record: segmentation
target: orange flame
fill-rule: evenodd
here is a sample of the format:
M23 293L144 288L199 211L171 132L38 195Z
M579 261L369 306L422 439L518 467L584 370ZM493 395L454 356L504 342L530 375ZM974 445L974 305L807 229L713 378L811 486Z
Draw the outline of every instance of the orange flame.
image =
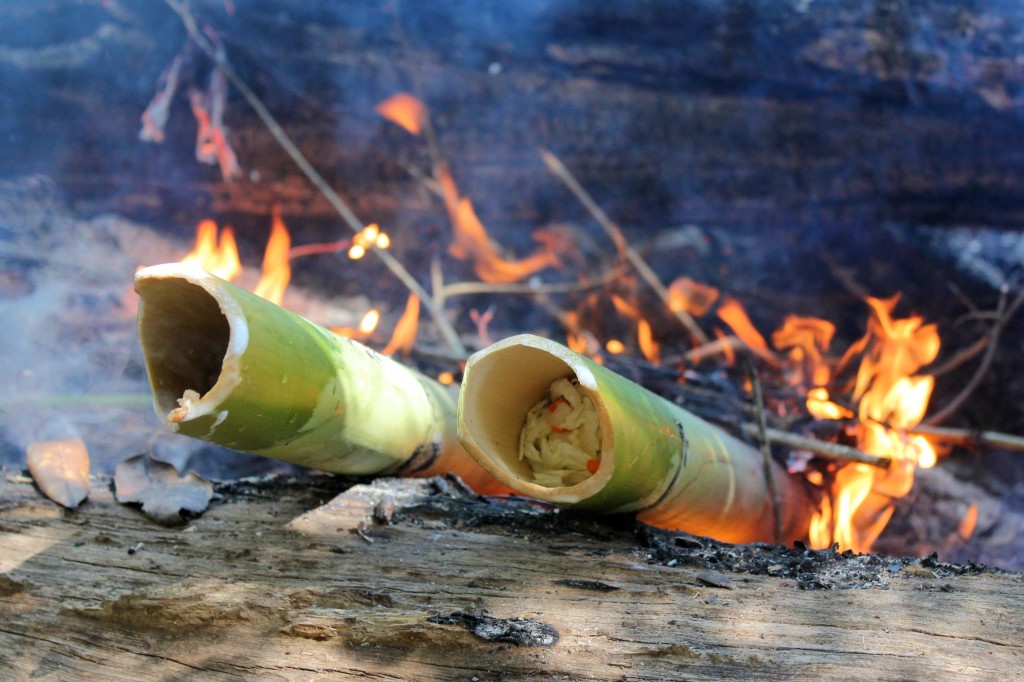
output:
M255 294L280 305L291 276L289 257L291 238L280 215L279 209L275 207L273 211L271 232L265 252L263 261L261 278L254 290Z
M832 502L823 505L812 522L815 534L811 537L812 547L826 547L831 541L838 542L841 548L867 553L893 513L893 500L908 494L913 484L915 467L933 467L937 456L930 443L920 435L907 435L904 430L918 424L924 416L934 381L931 376L914 376L917 370L934 360L938 353L940 342L935 324L924 325L922 318L893 319L891 315L899 296L884 300L872 298L865 299L872 311L866 336L856 345L864 349L853 394L854 399L858 399L859 447L866 452L892 460L890 466L884 469L863 464L850 464L837 471L831 490Z
M445 205L454 229L454 240L448 251L457 260L472 260L475 272L480 279L489 283L509 283L516 282L546 267L559 265L559 260L549 245L527 258L516 261L506 260L498 254L491 242L469 199L459 196L456 185L447 170L442 169L439 178Z
M668 286L669 298L669 307L675 311L685 311L695 317L700 317L707 313L717 300L720 292L714 287L698 283L686 277L679 277Z
M399 93L377 104L375 110L378 114L403 128L413 135L419 135L422 131L426 117L426 108L420 100L408 93Z
M654 340L652 330L650 325L646 319L641 318L638 322L637 333L637 338L639 347L642 353L647 360L654 364L659 364L661 359L660 352L660 345Z
M970 539L975 530L978 518L978 506L972 502L965 513L958 526L957 532L961 539L966 540Z
M393 335L386 347L382 350L382 354L390 356L399 351L406 355L411 351L416 338L420 308L420 299L414 294L410 294L405 310L396 325Z
M720 304L717 314L733 331L738 338L745 344L748 349L770 364L777 365L778 361L769 349L764 338L752 323L742 305L734 298L728 297Z
M231 227L225 227L218 242L218 228L216 222L208 219L200 222L197 226L195 248L180 261L183 263L195 263L212 274L228 281L233 280L242 270L234 235Z

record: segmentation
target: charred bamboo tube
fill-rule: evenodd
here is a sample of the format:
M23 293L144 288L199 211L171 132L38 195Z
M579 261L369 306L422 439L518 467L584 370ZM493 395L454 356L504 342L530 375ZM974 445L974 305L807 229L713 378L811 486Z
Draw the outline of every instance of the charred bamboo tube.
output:
M174 263L143 268L135 276L135 287L140 296L138 330L157 414L169 430L233 449L332 472L357 475L383 473L431 475L452 471L482 491L494 481L467 456L455 436L455 396L438 383L350 339L340 337L280 307L191 265Z
M459 437L469 453L498 480L525 495L577 509L605 512L639 512L640 519L653 525L732 542L775 541L773 498L758 451L675 405L553 341L530 335L520 335L501 341L469 358L459 400ZM520 436L529 412L543 400L553 382L568 376L595 405L598 420L600 455L590 476L574 485L552 487L538 484L527 461L520 458ZM813 508L805 485L779 468L775 476L785 542L805 538Z

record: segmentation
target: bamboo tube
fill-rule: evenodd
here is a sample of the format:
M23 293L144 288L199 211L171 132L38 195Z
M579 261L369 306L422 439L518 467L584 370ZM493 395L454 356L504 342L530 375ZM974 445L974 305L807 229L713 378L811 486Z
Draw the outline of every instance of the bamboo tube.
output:
M393 473L423 476L455 472L473 488L484 491L495 484L461 449L455 434L455 397L446 387L354 341L334 334L278 306L191 265L174 263L143 268L135 276L135 287L140 296L138 328L156 412L169 430L233 449L336 473L355 474Z
M574 508L603 512L639 512L640 519L653 525L732 542L772 541L776 540L771 494L759 452L670 402L553 341L527 334L509 338L473 355L467 363L459 401L459 437L469 453L498 480L525 495ZM534 483L529 465L519 457L520 436L528 411L544 398L553 380L574 376L597 409L601 446L600 462L592 476L574 486L546 487ZM783 539L788 542L805 537L813 508L805 485L780 469L774 475L780 498Z

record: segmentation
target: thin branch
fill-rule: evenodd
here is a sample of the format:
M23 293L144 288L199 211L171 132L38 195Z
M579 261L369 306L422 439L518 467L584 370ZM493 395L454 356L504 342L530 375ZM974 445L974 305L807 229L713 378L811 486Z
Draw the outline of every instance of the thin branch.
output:
M617 266L602 273L598 279L586 282L567 282L534 284L524 283L495 284L484 282L458 282L442 286L443 297L451 297L474 294L516 294L537 295L559 293L568 293L587 290L604 286L618 277L622 273Z
M791 449L806 450L826 459L842 462L851 462L868 464L882 468L890 467L891 460L866 453L853 447L835 443L830 443L813 438L803 436L772 428L766 428L764 436L771 442ZM747 434L756 438L760 438L760 430L757 424L748 424L742 425L742 430Z
M365 226L362 222L305 157L260 99L222 56L208 38L202 34L190 10L182 0L165 0L169 7L178 14L194 43L212 60L247 101L278 143L309 180L323 195L354 233L360 233ZM389 270L411 291L416 294L427 308L448 344L456 354L466 355L466 350L454 329L445 316L444 311L436 306L432 298L418 282L392 254L371 244L370 249L378 256Z
M775 544L784 544L781 501L777 483L775 479L770 443L767 434L768 427L764 408L763 395L760 379L749 354L743 354L744 364L747 375L751 382L753 393L753 406L757 422L756 424L762 457L763 473L767 483L772 502L775 537Z
M547 149L539 149L540 156L551 171L558 176L597 221L612 240L623 257L630 262L644 280L656 293L666 306L698 342L704 344L710 340L687 311L674 309L671 305L668 290L638 252L628 245L621 230L607 215L558 158Z
M984 354L973 376L958 394L940 410L929 417L922 423L928 426L940 425L960 408L981 383L988 371L995 356L1000 335L1006 324L1016 312L1024 303L1024 289L1009 306L1005 305L1006 296L1008 292L1005 288L998 309L1000 314L999 318L993 326L988 336L989 342Z
M1024 437L991 431L980 431L932 426L918 426L904 429L905 433L921 435L932 441L946 444L974 448L986 446L994 448L1024 452Z

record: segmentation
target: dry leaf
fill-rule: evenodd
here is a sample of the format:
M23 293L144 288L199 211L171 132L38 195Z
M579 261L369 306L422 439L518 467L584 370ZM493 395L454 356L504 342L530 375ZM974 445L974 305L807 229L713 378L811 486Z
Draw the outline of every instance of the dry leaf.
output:
M89 471L90 463L87 448L81 439L74 438L62 440L34 441L26 449L26 459L28 468L39 489L50 499L67 508L75 508L89 495Z
M172 465L151 458L145 454L140 454L123 461L117 465L114 478L116 499L122 503L137 503L142 505L142 511L151 518L164 525L175 525L184 522L182 511L197 515L205 511L213 494L213 485L192 471L181 477Z

